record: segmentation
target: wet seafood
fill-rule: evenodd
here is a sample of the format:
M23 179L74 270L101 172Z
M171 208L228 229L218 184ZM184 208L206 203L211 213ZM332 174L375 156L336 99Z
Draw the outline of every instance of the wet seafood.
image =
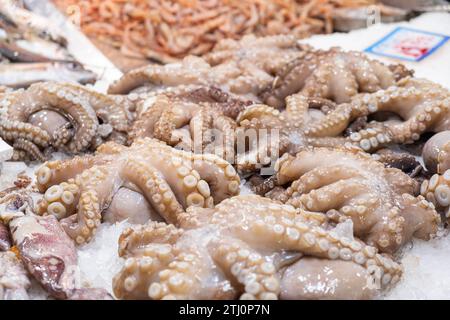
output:
M64 36L54 24L49 20L17 5L17 2L13 0L2 0L0 3L0 20L5 24L17 29L23 33L31 32L36 35L45 39L49 39L64 46L67 42Z
M66 47L67 41L56 26L52 26L52 22L19 6L15 0L5 0L0 3L0 59L2 63L0 67L0 84L13 87L26 87L33 83L41 81L64 81L86 83L92 83L96 78L95 74L87 70L73 58Z
M293 34L297 38L304 37L312 33L332 32L332 12L335 7L354 7L374 3L370 0L350 1L346 0L332 1L272 1L268 0L258 1L169 1L153 0L149 1L135 0L125 2L108 0L83 1L77 0L54 0L58 7L70 16L75 9L80 15L81 28L90 37L104 41L115 47L120 48L122 53L128 56L144 58L171 63L176 58L181 58L187 55L201 55L211 50L216 43L225 38L238 39L247 34L262 36L282 34Z
M315 137L328 137L339 136L352 121L362 116L380 116L367 124L364 129L353 133L347 138L348 143L355 145L368 152L372 152L378 149L394 144L410 144L420 139L421 135L427 132L436 133L450 129L450 92L443 87L428 80L407 77L399 81L396 85L372 94L364 94L356 96L351 102L342 104L325 116L323 120L308 129L308 135Z
M29 190L21 189L20 191L9 193L1 199L0 217L7 221L12 234L12 238L20 256L21 260L28 271L51 296L58 299L66 299L70 298L79 299L100 298L111 299L105 290L101 289L80 288L77 282L79 275L77 264L77 253L73 242L64 231L54 216L40 216L34 215L33 203ZM26 285L22 285L22 292L26 290ZM16 286L22 283L17 281Z
M274 196L278 200L306 210L325 213L331 221L337 222L351 219L354 225L355 235L371 245L377 247L380 251L393 253L414 236L419 238L428 239L436 233L440 219L432 204L427 201L421 196L415 197L418 187L417 182L399 170L392 168L386 168L380 163L372 159L370 155L357 150L321 148L309 148L299 152L295 157L286 154L274 165L277 171L276 178L276 184L282 186L291 183L287 190Z
M76 62L42 62L40 63L31 63L9 64L0 64L0 83L3 85L16 88L22 88L27 87L34 83L44 81L75 82L83 83L84 84L93 83L96 79L96 75L90 71L84 69L81 65Z
M119 299L244 299L355 298L366 299L375 295L377 291L397 282L402 273L402 268L388 256L377 253L376 249L365 244L353 237L351 222L332 228L326 228L320 215L281 204L255 195L247 195L226 199L213 209L189 208L186 213L180 216L180 229L164 223L153 222L125 230L119 241L119 254L126 259L125 266L114 279L114 292ZM326 268L330 277L320 278ZM332 279L345 275L346 281ZM311 288L321 288L314 292Z
M203 155L174 149L155 139L145 138L136 140L129 148L112 143L102 144L94 156L77 157L67 160L47 162L36 171L37 186L44 196L38 207L38 214L57 216L61 220L65 230L77 244L82 244L91 240L101 222L104 209L109 207L113 198L122 186L140 193L144 197L151 208L148 212L147 219L157 214L167 222L177 224L178 216L189 206L211 207L227 198L238 194L240 179L233 167L223 159L210 154ZM131 209L125 214L129 215L138 212ZM136 205L130 202L130 206Z
M53 149L75 153L86 151L90 148L94 148L106 140L114 140L122 143L126 141L125 135L128 129L129 114L127 108L127 100L121 97L106 96L89 89L67 83L44 82L34 84L26 90L18 90L0 95L0 104L3 114L0 120L0 136L12 144L15 149L14 160L31 158L45 161L47 151Z

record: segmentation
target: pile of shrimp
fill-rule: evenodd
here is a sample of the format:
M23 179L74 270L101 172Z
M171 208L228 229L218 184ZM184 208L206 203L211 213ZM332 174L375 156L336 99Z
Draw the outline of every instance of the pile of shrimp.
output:
M85 34L120 49L122 54L132 57L152 59L163 62L170 62L190 54L201 55L211 50L214 45L223 38L239 39L244 35L252 33L261 36L290 33L302 38L312 34L332 32L332 13L334 8L359 6L372 4L376 0L205 0L54 0L55 4L80 26Z

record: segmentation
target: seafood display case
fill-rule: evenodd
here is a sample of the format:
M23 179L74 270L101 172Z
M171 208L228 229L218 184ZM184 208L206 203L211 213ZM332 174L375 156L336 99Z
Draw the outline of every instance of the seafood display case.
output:
M450 201L450 36L450 4L446 1L309 0L222 1L218 0L174 1L70 0L0 0L0 300L73 300L162 299L192 300L417 299L450 299L445 288L450 282L446 272ZM427 277L431 268L436 275Z

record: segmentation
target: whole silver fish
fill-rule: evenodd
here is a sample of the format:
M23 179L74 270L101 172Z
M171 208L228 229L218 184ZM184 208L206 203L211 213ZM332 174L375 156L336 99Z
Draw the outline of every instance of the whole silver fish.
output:
M77 82L83 84L94 83L96 79L96 75L92 72L83 68L81 64L74 62L44 62L40 63L22 63L6 64L0 65L0 85L16 88L23 88L27 87L33 83L44 81L73 82Z
M15 45L21 49L31 53L38 54L47 58L51 60L58 61L74 61L74 59L66 48L61 46L57 43L34 36L25 35L20 39L14 41Z
M37 53L32 52L20 47L14 43L10 42L6 40L0 40L0 54L7 59L12 62L49 62L53 60Z
M14 0L0 0L0 19L5 22L2 24L7 24L16 28L23 33L31 32L43 38L51 40L65 46L67 41L63 34L59 30L57 26L53 24L50 20L42 16L36 14L17 5Z

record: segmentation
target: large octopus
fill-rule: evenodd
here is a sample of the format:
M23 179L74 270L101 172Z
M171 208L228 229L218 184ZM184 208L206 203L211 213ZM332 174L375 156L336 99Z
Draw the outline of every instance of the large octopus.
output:
M170 223L177 223L179 214L190 206L210 207L228 197L235 195L239 192L240 179L233 167L223 159L209 154L201 155L175 149L155 139L145 138L136 140L131 146L127 147L110 142L99 147L96 154L60 161L47 162L36 171L38 189L45 194L37 209L39 214L54 215L62 219L62 224L67 233L79 244L89 241L95 233L97 227L101 222L103 210L110 208L108 220L122 219L124 214L118 207L124 207L114 200L117 195L121 201L128 198L126 216L131 218L138 214L137 222L142 223L153 217L158 216ZM146 211L142 212L144 199L147 204Z
M214 153L233 163L236 125L234 120L245 107L252 103L248 101L243 101L235 98L217 88L211 87L200 87L185 92L176 94L172 93L160 94L153 98L149 98L138 104L137 116L129 135L131 141L141 137L154 137L178 148L198 153Z
M15 151L12 159L17 160L29 158L45 161L48 153L55 149L72 153L77 153L88 150L90 147L94 148L105 140L117 140L125 142L131 116L126 108L131 104L123 97L107 96L77 85L48 82L34 84L26 90L20 90L0 94L0 106L2 114L0 121L0 136L8 142L12 143Z
M304 54L304 47L297 44L297 39L293 36L280 35L260 38L252 36L246 36L241 41L227 40L221 41L216 47L212 53L207 55L203 58L188 56L178 63L173 63L162 66L152 65L140 68L129 72L110 86L109 93L120 94L127 94L131 92L135 94L151 91L167 90L168 86L172 90L177 91L188 85L202 85L207 86L214 85L229 93L237 94L247 99L256 100L259 93L273 81L273 73L292 60Z
M319 122L309 127L305 133L309 136L318 138L325 137L339 137L351 123L361 117L373 117L374 121L369 122L363 129L353 132L346 138L347 143L355 145L361 148L365 151L370 152L392 144L408 144L418 140L424 132L436 133L450 129L450 94L448 90L439 85L427 80L408 77L399 81L396 85L372 94L362 94L355 97L348 103L341 104L329 113Z
M396 168L385 168L383 164L375 160L369 155L357 149L306 148L294 156L286 154L275 164L276 173L273 185L283 186L291 184L286 190L278 187L267 194L273 198L298 208L324 213L330 222L336 223L351 219L354 226L355 235L370 245L377 247L380 251L394 253L414 236L423 239L428 239L436 233L440 219L432 203L427 201L421 196L415 197L418 187L417 182Z
M126 259L125 266L113 280L114 292L118 298L134 299L231 299L239 297L243 299L296 299L303 298L366 299L372 297L377 291L397 282L402 272L401 267L387 256L377 253L377 249L367 245L352 236L351 221L332 229L326 226L321 215L278 203L255 195L246 195L227 199L212 209L190 208L180 218L180 229L164 223L153 222L125 230L119 241L119 254Z
M291 61L276 71L276 78L261 95L263 102L278 108L282 107L287 96L299 92L309 97L317 97L330 99L338 103L348 102L353 96L360 92L372 93L396 84L396 81L413 73L401 65L395 65L387 66L378 61L369 59L360 52L345 52L338 48L332 48L326 51L307 48L305 54Z

